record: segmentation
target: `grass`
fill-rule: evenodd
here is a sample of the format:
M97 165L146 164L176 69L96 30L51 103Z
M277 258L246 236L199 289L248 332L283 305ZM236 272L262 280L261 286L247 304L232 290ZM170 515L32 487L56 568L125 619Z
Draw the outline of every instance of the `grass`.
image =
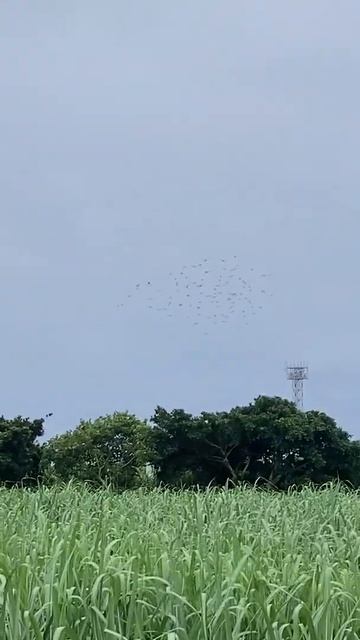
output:
M105 490L95 493L69 486L63 489L0 490L0 640L255 640L331 640L354 640L360 637L360 496L335 486L319 491L305 489L297 493L280 494L246 489L219 491L174 493L165 491L135 492L117 495Z

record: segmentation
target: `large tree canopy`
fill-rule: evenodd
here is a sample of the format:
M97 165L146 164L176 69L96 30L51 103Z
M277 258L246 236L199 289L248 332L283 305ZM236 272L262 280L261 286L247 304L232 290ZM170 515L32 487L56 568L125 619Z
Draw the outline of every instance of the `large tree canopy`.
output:
M45 482L58 480L66 482L72 479L89 482L95 487L110 482L114 488L133 488L150 481L147 473L151 464L158 481L170 486L206 486L210 484L222 486L228 482L237 483L264 484L282 489L311 483L320 484L336 478L360 487L360 443L356 442L327 415L318 411L300 412L293 403L278 397L259 396L253 403L221 412L203 412L196 417L180 409L169 411L157 406L151 426L132 415L118 412L91 420L81 422L75 429L53 438L41 447L36 439L43 434L43 420L31 420L20 417L10 420L0 417L0 482L11 484L36 481L40 475Z
M93 486L99 486L105 482L110 482L114 488L131 488L137 486L140 481L141 473L150 457L150 429L146 424L130 414L117 412L94 420L83 421L74 430L53 438L44 446L42 461L42 470L45 478L66 481L72 479L91 482Z
M246 481L252 483L266 482L280 488L312 482L322 483L334 478L357 483L358 445L352 442L348 434L336 425L335 421L323 413L313 411L307 412L299 411L292 402L276 397L272 398L261 396L248 406L234 408L228 412L211 413L205 412L195 417L181 410L168 411L158 406L153 418L157 473L159 480L167 484L184 485L233 482Z
M10 420L1 415L0 420L0 482L5 482L10 484L14 484L23 481L31 482L37 479L39 470L39 465L41 450L40 446L37 442L37 438L43 434L43 419L33 420L19 416Z

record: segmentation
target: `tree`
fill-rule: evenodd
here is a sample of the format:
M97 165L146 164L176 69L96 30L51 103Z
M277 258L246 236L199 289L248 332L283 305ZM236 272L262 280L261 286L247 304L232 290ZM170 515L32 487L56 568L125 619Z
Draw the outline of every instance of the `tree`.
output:
M253 482L265 472L265 463L270 454L274 429L274 422L284 417L288 420L297 413L295 406L291 403L278 398L269 399L261 397L247 407L237 407L228 412L219 412L215 413L203 412L195 418L181 410L175 410L170 413L158 406L153 417L155 446L157 453L156 464L159 479L163 482L207 485L210 482L221 485L230 480L235 483L244 480Z
M83 421L73 430L52 438L44 447L42 459L42 470L45 480L58 480L67 482L71 479L90 482L94 486L100 486L106 482L110 482L115 489L137 487L140 482L141 474L151 457L151 436L149 427L134 416L127 413L116 412L112 415L100 417L93 421Z
M154 462L158 480L166 484L176 486L199 484L208 484L211 479L203 465L203 457L197 448L201 438L198 427L199 419L194 417L182 410L174 410L170 413L161 407L157 407L152 421L154 425L152 433L155 453Z
M228 412L212 413L204 412L195 417L180 410L169 412L158 406L153 417L157 475L160 481L170 484L196 484L205 485L211 482L221 486L229 480L233 482L246 481L252 484L264 482L283 489L293 485L301 485L309 482L322 483L335 478L358 484L359 457L357 453L360 447L351 442L349 435L337 426L334 420L320 412L300 412L293 403L278 397L273 398L261 396L247 406L234 408Z
M310 411L305 414L312 434L312 440L307 442L303 452L304 462L308 467L312 465L312 480L315 482L325 482L330 480L336 478L356 484L358 483L357 477L360 459L358 456L358 443L351 441L349 434L340 428L333 419L322 412L314 411Z
M11 484L15 484L23 481L34 482L38 476L41 453L41 448L36 439L43 434L43 419L32 420L19 416L13 419L9 420L2 416L0 418L0 482L5 482Z

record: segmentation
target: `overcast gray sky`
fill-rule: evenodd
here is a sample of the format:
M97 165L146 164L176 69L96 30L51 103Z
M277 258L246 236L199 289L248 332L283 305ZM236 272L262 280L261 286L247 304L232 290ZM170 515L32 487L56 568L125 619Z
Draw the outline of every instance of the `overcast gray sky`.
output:
M0 166L1 220L0 411L9 417L19 413L35 417L53 410L54 416L47 424L48 436L72 427L81 419L126 409L148 418L157 404L194 411L220 410L251 401L258 394L291 395L284 373L285 360L308 360L312 374L305 391L305 407L325 410L354 435L360 436L359 159L360 53L358 0L333 3L327 1L185 0L38 1L2 0L0 7ZM227 325L213 326L206 337L180 314L174 318L148 310L145 300L118 308L138 281L162 282L163 275L207 256L214 260L237 253L244 273L269 271L273 296L264 297L263 308L246 327L236 316ZM164 294L171 295L170 284L163 284Z

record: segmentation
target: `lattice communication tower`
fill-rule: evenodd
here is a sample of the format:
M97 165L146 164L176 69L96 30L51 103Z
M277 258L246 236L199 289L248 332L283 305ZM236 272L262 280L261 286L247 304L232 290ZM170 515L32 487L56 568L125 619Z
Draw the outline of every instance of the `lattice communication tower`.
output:
M307 380L309 376L309 367L304 363L299 363L294 365L286 366L287 377L292 383L293 396L293 400L296 405L298 409L303 410L303 386L304 380Z

